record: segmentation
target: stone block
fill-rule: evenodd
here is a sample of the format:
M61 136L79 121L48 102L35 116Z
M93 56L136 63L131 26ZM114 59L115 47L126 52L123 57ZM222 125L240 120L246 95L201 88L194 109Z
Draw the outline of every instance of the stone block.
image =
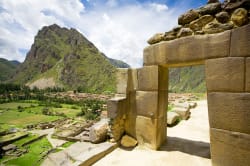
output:
M244 166L249 165L250 161L250 148L249 150L250 144L250 135L237 132L235 132L224 130L211 128L210 131L210 143L211 147L210 152L211 150L212 164L214 166Z
M141 90L145 91L162 90L168 90L168 68L163 67L159 66L146 66L138 70L138 89Z
M92 126L91 126L89 134L89 138L92 143L99 143L104 142L107 138L108 126L109 124L108 119L101 119L100 121L96 123Z
M137 114L143 116L150 117L148 118L153 118L164 117L166 113L167 103L167 91L162 91L156 92L158 91L137 91L136 94L136 106Z
M250 58L246 58L246 76L245 74L246 80L245 78L246 81L246 85L245 83L246 87L245 88L247 92L250 92Z
M136 106L137 114L141 116L145 116L147 117L154 118L158 117L158 92L156 91L151 91L153 92L147 91L137 91L136 94Z
M205 59L220 58L224 57L228 57L229 55L230 45L230 41L231 31L225 31L225 32L214 34L209 34L204 36L203 40L200 41L202 45L202 53ZM196 43L199 44L199 41Z
M187 120L190 116L191 114L190 109L188 108L175 107L175 109L174 107L172 111L180 115L181 119Z
M136 91L138 88L138 79L137 75L138 71L137 69L129 69L128 74L128 85L127 90L131 92L132 91Z
M129 95L129 109L127 109L126 114L125 128L125 132L129 135L135 138L136 136L135 128L137 112L136 109L136 92L130 92Z
M115 118L120 115L121 116L126 113L125 112L127 106L126 102L127 104L127 101L125 97L116 97L114 98L113 98L109 100L108 99L107 107L108 113L108 117L112 119Z
M216 34L198 35L181 38L175 40L162 42L149 46L145 48L143 56L144 66L155 65L166 65L179 66L190 65L203 64L205 59L218 58L225 57L229 56L230 44L230 31L224 31L226 32Z
M116 89L117 93L124 94L128 93L127 92L128 78L128 71L130 70L123 68L119 68L118 70L117 68L116 77Z
M250 57L250 24L248 25L234 29L232 31L231 39L230 56L243 57Z
M176 122L180 117L180 115L174 112L170 111L168 111L167 114L167 125L173 125L175 122L176 124Z
M163 117L159 119L154 119L146 117L141 116L137 116L136 121L136 137L139 144L140 145L145 146L147 147L155 150L159 148L162 143L166 140L166 119L167 118Z
M215 92L211 93L208 93L208 110L210 127L215 128L233 131L250 134L250 101L250 93L228 93Z
M244 64L244 58L238 57L233 57L229 58L224 58L212 59L206 60L205 66L206 66L205 70L206 74L206 80L207 90L210 91L216 91L237 92L243 92L244 90L244 77L245 73Z
M121 140L121 145L126 148L131 148L136 146L138 142L136 142L138 141L133 138L127 135L124 135Z
M143 66L158 65L162 65L167 64L166 59L166 49L168 48L167 46L169 42L169 41L167 42L162 42L152 45L151 45L147 47L143 50Z

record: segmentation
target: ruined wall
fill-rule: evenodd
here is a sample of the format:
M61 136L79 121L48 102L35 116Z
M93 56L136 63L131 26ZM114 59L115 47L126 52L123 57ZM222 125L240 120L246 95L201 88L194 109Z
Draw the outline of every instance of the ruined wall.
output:
M227 0L222 3L218 0L208 0L208 3L205 5L196 9L192 9L183 14L179 16L178 21L178 26L167 32L162 33L158 33L152 36L148 41L149 44L153 44L158 43L162 41L168 41L183 37L196 35L213 34L222 32L228 30L243 26L249 23L250 13L250 0Z
M118 74L117 91L121 97L112 99L108 105L109 116L113 121L113 128L114 138L117 142L124 133L136 138L139 144L157 150L166 138L166 112L168 93L168 67L185 66L204 64L206 69L206 80L208 96L208 108L210 128L210 137L212 164L215 166L233 166L237 165L242 166L249 165L250 161L250 75L250 24L246 25L250 20L245 21L241 28L233 19L233 14L239 7L249 11L249 1L244 0L238 1L237 0L232 3L228 2L230 9L220 8L219 13L223 10L229 12L229 21L233 23L233 29L219 33L211 34L209 33L201 34L193 32L191 35L172 40L167 41L160 37L161 40L155 39L153 43L144 49L143 56L143 67L139 69L122 69ZM245 19L242 15L242 11L238 15L240 20ZM216 15L213 21L219 21ZM218 3L215 0L209 4ZM201 19L201 14L195 19ZM159 37L159 34L153 37ZM191 23L187 23L189 27Z
M247 165L250 161L249 157L250 153L250 92L249 84L250 76L250 24L242 27L216 34L210 34L185 37L177 40L161 42L150 46L144 49L144 68L151 65L176 66L182 66L200 64L205 64L206 70L206 80L208 95L208 104L210 128L211 152L213 165L223 165L227 166L234 165Z

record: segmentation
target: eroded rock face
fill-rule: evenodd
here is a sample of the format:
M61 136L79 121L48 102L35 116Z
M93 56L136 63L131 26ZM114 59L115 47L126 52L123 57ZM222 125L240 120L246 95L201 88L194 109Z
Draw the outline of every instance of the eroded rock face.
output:
M245 25L248 21L248 13L246 9L242 8L237 8L239 9L236 9L233 13L231 17L231 19L235 25L240 26Z
M198 12L194 10L189 10L189 11L181 15L178 19L178 24L183 25L187 24L194 20L198 18L199 16Z

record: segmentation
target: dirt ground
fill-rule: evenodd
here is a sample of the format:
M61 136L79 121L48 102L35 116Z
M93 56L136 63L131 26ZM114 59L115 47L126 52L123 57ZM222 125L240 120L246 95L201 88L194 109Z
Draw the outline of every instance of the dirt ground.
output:
M132 150L125 150L121 148L118 148L108 155L93 165L98 166L109 166L113 165L117 166L130 166L134 165L153 166L211 166L210 156L209 139L209 126L208 119L207 100L197 102L198 106L194 109L191 110L191 118L186 121L182 121L176 126L171 128L167 127L167 142L161 147L159 151L155 151L147 149L142 149L141 147L137 147Z

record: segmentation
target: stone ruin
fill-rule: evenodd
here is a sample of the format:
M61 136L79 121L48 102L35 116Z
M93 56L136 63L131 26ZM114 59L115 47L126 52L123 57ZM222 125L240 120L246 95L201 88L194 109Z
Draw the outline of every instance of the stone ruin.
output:
M117 93L115 98L109 100L108 105L108 115L110 119L111 131L111 135L114 141L119 141L124 134L129 135L137 140L139 145L148 147L156 150L167 140L166 117L166 111L168 99L168 68L195 65L205 65L205 70L207 90L208 109L210 128L210 147L212 164L215 166L244 166L249 165L250 161L250 52L250 31L249 16L250 0L242 0L226 1L221 4L216 0L209 0L208 4L196 10L192 10L179 17L179 22L180 26L168 32L155 35L147 41L152 45L145 48L143 52L143 67L138 69L120 69L117 74Z

